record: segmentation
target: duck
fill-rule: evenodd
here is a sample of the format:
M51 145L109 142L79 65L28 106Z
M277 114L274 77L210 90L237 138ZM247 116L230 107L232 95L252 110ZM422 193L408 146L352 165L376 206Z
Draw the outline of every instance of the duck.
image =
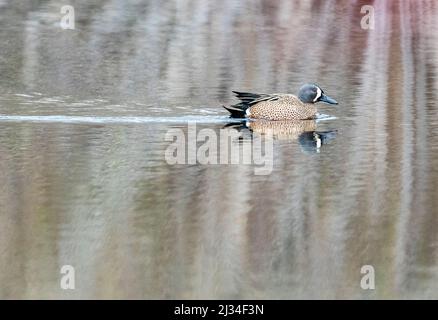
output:
M338 105L337 101L325 94L323 90L316 84L308 83L302 86L299 90L298 95L277 93L275 94L261 94L246 92L232 91L241 102L230 106L222 106L229 111L232 118L245 118L271 120L306 120L315 119L318 112L315 104L318 102L324 102L329 104Z

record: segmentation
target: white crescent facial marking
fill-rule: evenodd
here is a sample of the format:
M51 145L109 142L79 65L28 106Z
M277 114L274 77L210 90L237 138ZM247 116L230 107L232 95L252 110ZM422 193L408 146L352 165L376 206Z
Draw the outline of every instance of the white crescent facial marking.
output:
M314 133L313 135L316 142L316 148L319 149L322 145L322 141L319 134L315 132Z
M321 97L322 93L321 89L317 87L317 94L314 100L312 101L315 102Z

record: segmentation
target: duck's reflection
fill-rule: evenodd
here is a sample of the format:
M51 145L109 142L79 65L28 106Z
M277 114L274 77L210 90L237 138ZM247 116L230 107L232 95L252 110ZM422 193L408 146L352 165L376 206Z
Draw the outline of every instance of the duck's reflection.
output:
M226 125L225 127L234 128L243 134L244 137L252 138L253 133L264 134L271 133L275 139L282 140L289 140L293 141L297 140L303 152L308 153L319 153L323 145L336 138L337 130L317 131L317 125L315 120L298 120L278 121L259 120L255 121L248 121L234 122Z

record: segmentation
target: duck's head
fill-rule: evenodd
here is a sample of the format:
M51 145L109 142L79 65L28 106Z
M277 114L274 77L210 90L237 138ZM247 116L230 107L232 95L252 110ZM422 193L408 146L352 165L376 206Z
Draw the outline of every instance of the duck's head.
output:
M301 101L305 103L315 103L320 101L325 102L331 104L338 104L338 102L332 98L326 95L322 89L318 86L315 84L306 84L301 87L299 91L298 96Z

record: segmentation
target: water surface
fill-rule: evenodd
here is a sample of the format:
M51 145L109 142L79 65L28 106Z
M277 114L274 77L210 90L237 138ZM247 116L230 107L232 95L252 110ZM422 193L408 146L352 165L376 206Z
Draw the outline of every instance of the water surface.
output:
M362 30L360 8L370 1L145 1L73 1L76 15L76 30L64 30L59 28L61 1L0 1L0 298L244 298L267 299L320 298L438 298L438 122L437 118L438 4L433 1L375 1L375 30ZM317 124L317 131L336 131L336 136L317 150L296 138L273 139L274 161L271 175L254 175L254 165L168 165L164 155L169 143L164 137L170 128L187 132L189 123L218 132L230 122L222 105L235 103L231 90L295 93L303 82L314 81L341 103L336 107L321 105L319 111L332 117ZM61 266L75 266L76 290L60 289ZM360 286L362 265L374 266L376 290L363 290Z

